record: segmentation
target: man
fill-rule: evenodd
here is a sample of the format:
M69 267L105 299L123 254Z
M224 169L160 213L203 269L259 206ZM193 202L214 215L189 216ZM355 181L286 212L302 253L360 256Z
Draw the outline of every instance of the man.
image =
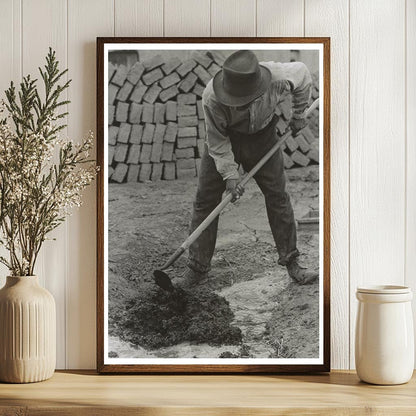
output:
M201 163L198 188L195 200L191 225L191 232L203 221L221 200L224 191L232 193L233 197L232 202L237 201L244 190L237 186L240 180L238 169L240 163L247 173L277 141L276 123L278 119L275 111L281 95L290 92L293 97L293 115L290 126L294 135L306 125L305 114L310 95L311 77L307 67L299 62L284 63L270 62L259 64L254 52L242 50L234 53L227 58L222 68L208 84L203 94L202 100L205 116L207 141ZM278 263L286 267L291 278L299 284L311 283L318 277L317 273L311 272L300 266L298 262L299 251L296 246L296 226L292 206L286 188L282 150L278 150L254 177L265 197L268 218L279 257ZM183 284L194 285L207 277L215 247L218 224L218 217L189 248L188 269L184 275Z

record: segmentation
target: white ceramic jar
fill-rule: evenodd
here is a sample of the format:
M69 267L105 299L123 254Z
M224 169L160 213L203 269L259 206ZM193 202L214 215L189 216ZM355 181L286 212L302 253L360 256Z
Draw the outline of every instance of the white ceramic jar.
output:
M357 373L361 380L368 383L385 385L400 384L408 382L412 376L414 365L414 336L411 303L413 295L410 288L403 286L375 286L366 288L358 288L356 295L359 302L356 327L355 352L355 361Z
M48 291L40 286L36 276L24 276L20 277L8 276L5 285L0 291L0 381L12 383L25 383L41 381L50 378L54 373L56 361L56 311L54 298Z

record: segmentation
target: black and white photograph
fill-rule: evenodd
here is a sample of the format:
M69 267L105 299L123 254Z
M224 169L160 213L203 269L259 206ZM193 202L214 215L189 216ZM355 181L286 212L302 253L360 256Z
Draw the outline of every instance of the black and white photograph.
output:
M119 42L103 43L101 62L102 114L97 118L103 123L102 214L102 346L104 366L148 366L228 366L273 366L277 368L323 366L329 354L325 351L324 296L328 297L324 263L329 263L329 249L326 245L324 184L328 181L329 169L324 170L324 160L328 158L324 137L324 88L324 47L313 39L309 42L233 43L172 43Z

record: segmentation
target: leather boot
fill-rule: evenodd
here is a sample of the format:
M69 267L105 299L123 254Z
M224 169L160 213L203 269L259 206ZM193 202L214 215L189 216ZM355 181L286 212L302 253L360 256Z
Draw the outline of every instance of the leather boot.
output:
M319 273L310 271L308 271L306 267L299 266L297 259L296 258L286 265L289 276L296 282L300 285L311 284L319 277Z
M187 269L182 276L176 279L176 285L183 289L188 289L193 287L204 281L204 280L208 278L208 273L206 272L202 273L194 270L190 268L187 268Z

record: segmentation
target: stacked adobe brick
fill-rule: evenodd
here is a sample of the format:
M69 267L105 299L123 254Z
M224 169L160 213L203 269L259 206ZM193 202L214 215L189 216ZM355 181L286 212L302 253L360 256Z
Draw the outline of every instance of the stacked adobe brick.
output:
M123 65L115 66L109 62L108 73L109 86L108 91L108 149L109 179L114 182L129 182L183 179L196 177L198 173L205 140L205 124L201 98L205 86L221 67L225 57L218 51L194 51L190 59L182 62L177 56L166 60L159 54L148 60L136 63L129 69ZM319 161L315 136L310 129L306 128L298 135L289 139L285 149L285 165L288 169L293 166L305 166ZM291 115L291 106L290 97L286 97L279 105L277 112L281 116L277 127L282 134L286 129Z

